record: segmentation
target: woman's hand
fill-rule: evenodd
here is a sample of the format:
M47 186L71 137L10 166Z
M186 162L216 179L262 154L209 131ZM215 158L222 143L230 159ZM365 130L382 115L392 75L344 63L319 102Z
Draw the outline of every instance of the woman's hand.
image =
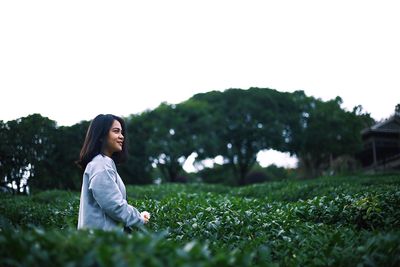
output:
M146 211L142 211L144 212L141 212L142 219L144 220L144 223L148 223L148 222L150 218L150 213Z

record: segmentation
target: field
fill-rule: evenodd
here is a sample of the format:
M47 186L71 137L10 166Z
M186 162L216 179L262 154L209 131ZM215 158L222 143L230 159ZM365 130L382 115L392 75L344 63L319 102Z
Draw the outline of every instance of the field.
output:
M233 187L199 184L170 184L143 186L128 186L129 202L140 210L148 210L152 215L151 223L143 228L137 229L131 234L120 232L76 231L79 196L79 192L55 191L39 192L30 196L13 196L0 193L0 266L236 266L400 266L400 175L381 175L383 176L323 177L315 180L274 182L243 187Z

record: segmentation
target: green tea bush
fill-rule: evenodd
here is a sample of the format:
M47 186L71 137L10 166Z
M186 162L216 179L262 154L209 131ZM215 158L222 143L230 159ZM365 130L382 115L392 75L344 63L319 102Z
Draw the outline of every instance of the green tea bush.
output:
M400 266L400 176L387 176L349 177L328 177L306 181L285 181L239 187L204 184L169 184L127 187L129 202L140 210L149 210L152 215L150 223L145 226L144 230L138 229L129 235L122 232L80 231L76 230L79 202L79 192L45 191L29 196L0 195L0 266L36 266L43 265L66 266L356 266Z

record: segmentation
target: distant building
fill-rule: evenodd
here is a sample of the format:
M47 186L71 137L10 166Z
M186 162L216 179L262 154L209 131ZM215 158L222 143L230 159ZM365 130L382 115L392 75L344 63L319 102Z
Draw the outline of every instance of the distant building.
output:
M400 169L400 113L397 106L396 111L394 115L387 119L361 131L361 133L363 144L363 151L358 155L364 168L372 170L381 170Z

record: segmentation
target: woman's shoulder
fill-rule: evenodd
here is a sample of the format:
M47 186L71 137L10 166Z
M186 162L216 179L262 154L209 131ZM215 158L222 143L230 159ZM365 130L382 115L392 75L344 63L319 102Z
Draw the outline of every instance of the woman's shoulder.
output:
M114 162L111 158L105 155L99 154L98 154L89 162L86 168L87 171L95 172L104 170L105 169L111 169L116 170Z

